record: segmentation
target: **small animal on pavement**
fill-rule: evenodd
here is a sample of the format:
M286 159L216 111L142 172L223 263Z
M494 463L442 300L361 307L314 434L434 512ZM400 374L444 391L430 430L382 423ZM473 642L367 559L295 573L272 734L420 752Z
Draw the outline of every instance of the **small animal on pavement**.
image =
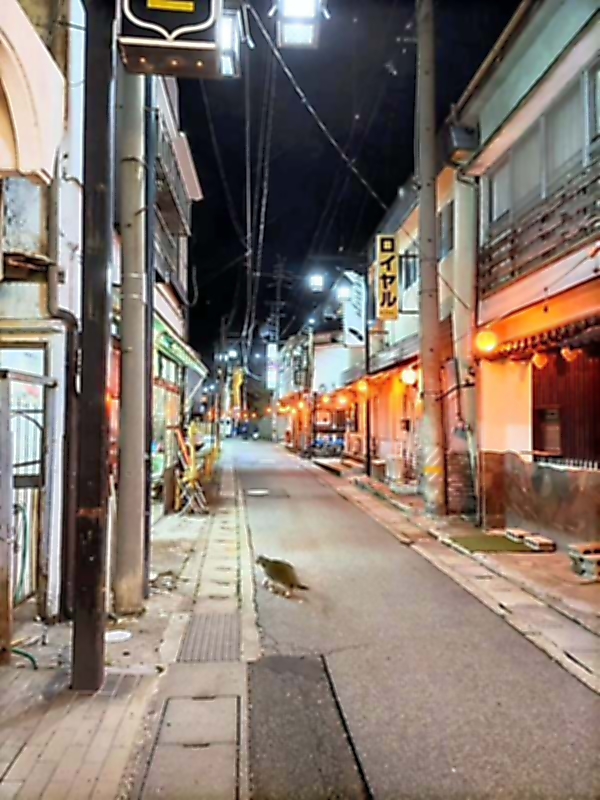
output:
M263 585L273 591L276 587L280 587L284 592L286 597L290 597L293 590L307 591L308 587L300 581L295 569L290 563L281 560L273 559L261 555L257 557L256 562L262 569L265 575Z

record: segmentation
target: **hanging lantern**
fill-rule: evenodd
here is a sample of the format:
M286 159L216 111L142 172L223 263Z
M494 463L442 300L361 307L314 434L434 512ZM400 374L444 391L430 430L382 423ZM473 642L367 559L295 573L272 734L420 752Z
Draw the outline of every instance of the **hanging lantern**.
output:
M544 369L547 365L549 361L549 357L546 353L538 352L532 358L532 363L536 368L540 370Z
M569 363L571 363L577 359L582 353L581 349L573 349L569 347L563 347L560 352L563 359Z
M365 380L360 380L357 386L358 390L361 394L367 394L369 390L369 385L367 381Z
M418 372L412 367L408 367L403 370L401 374L401 380L404 385L409 386L415 386L418 380Z
M343 407L344 405L345 407L348 403L348 399L345 395L341 395L338 400L338 404Z
M331 398L329 395L325 395L322 399L322 403L325 405L326 405L330 404L331 400Z
M492 329L486 329L477 333L475 340L475 347L480 353L491 354L497 349L499 342L499 337Z

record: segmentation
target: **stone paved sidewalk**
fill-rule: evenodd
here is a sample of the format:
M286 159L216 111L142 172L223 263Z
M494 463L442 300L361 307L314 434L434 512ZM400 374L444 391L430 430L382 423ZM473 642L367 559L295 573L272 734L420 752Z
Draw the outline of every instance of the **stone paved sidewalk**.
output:
M146 715L167 665L176 659L184 629L182 622L191 606L199 560L205 551L210 518L163 517L154 528L152 589L145 614L138 618L120 620L110 626L114 629L125 629L132 635L128 642L107 644L107 677L103 689L94 695L75 693L69 690L70 624L62 624L47 629L47 641L41 636L42 626L31 619L22 621L16 636L25 641L23 647L37 659L40 668L35 672L29 664L15 657L11 666L0 670L0 799L87 800L114 800L127 794L127 779L146 726Z
M259 641L256 627L253 598L252 563L243 499L236 486L232 463L225 463L223 470L221 501L212 521L208 537L195 565L195 577L189 610L182 618L182 637L174 662L168 668L148 716L148 735L139 750L133 767L128 797L132 800L154 800L158 798L209 797L213 800L243 800L249 796L247 729L247 663L259 657Z

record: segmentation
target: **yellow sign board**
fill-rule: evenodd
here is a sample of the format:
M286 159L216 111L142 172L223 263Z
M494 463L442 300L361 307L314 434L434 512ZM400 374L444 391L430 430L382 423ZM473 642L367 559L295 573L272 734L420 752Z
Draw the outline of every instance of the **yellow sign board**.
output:
M399 256L396 249L395 236L379 235L377 239L377 319L393 322L399 318Z
M196 4L195 0L147 0L147 8L153 10L190 13L194 13Z

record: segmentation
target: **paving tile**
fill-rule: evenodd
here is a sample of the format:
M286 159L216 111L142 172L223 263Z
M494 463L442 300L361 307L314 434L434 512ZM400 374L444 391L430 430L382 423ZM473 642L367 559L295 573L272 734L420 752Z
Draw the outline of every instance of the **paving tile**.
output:
M7 781L3 781L0 785L0 800L13 800L17 795L17 794L23 786L23 782Z
M222 743L235 743L237 739L237 698L194 699L189 698L172 699L167 702L166 710L158 739L161 744L200 745Z
M6 776L6 780L9 782L26 780L39 759L43 748L26 745L22 750L18 757L13 764Z
M56 769L56 764L48 762L38 762L24 782L19 794L20 800L38 800L49 783Z
M142 800L197 800L235 800L237 793L237 755L235 745L223 744L200 748L194 748L172 745L158 744L146 780L142 795Z
M243 695L246 687L246 664L231 662L223 664L215 663L191 664L179 663L171 666L166 674L162 688L164 695L172 697L210 697Z

